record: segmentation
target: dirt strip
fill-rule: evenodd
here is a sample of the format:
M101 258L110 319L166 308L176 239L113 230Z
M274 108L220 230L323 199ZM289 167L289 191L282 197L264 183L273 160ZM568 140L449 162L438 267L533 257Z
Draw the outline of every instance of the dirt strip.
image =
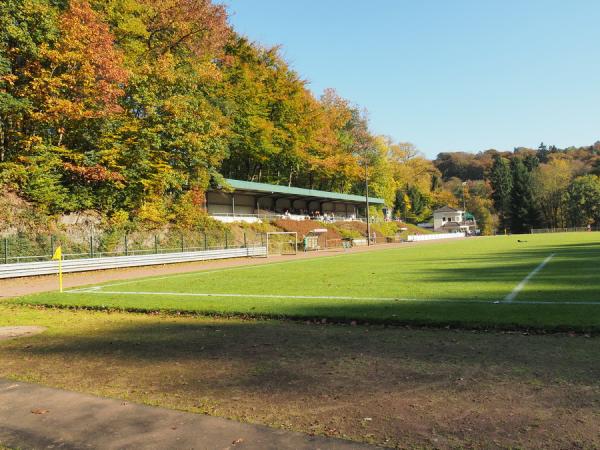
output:
M312 252L300 252L296 255L272 256L265 258L242 258L161 265L120 269L115 269L64 274L64 289L112 281L123 280L154 276L192 272L240 266L266 264L283 261L333 256L345 253L358 253L388 249L411 247L417 245L424 245L450 241L457 241L462 239L441 240L406 243L380 244L367 247L356 247L349 249L335 249ZM0 280L0 299L20 296L29 294L52 291L57 289L57 277L54 275L42 276Z

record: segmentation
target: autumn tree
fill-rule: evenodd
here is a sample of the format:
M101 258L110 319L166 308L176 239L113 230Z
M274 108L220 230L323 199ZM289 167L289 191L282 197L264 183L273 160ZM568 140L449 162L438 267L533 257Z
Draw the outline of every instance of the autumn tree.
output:
M541 164L533 173L534 192L546 226L550 228L565 227L565 193L572 179L573 169L567 160L563 159L551 158L547 164Z
M565 200L567 210L568 222L570 226L583 227L592 224L596 226L600 226L600 177L593 175L586 175L575 179L569 186L565 194L566 198Z
M127 82L127 72L120 66L122 54L115 48L109 28L84 0L72 0L64 11L53 8L48 2L23 0L6 5L12 24L7 30L3 53L6 70L3 99L18 99L17 104L27 107L14 109L1 121L6 122L2 155L4 176L23 187L23 193L48 211L73 210L88 207L94 202L89 192L91 184L119 183L122 178L102 165L98 157L98 142L102 140L104 119L121 112L118 101L123 92L121 87ZM21 50L28 51L28 58L22 59ZM15 23L20 23L20 29L13 29Z
M175 1L127 1L95 2L96 7L105 13L121 48L126 52L125 65L131 74L120 104L124 112L111 128L111 137L103 142L102 156L111 166L119 169L126 181L118 202L106 208L137 211L137 218L157 227L174 217L174 208L185 209L181 203L201 197L211 178L218 175L219 167L226 154L226 120L219 104L215 100L222 77L214 59L223 56L223 45L229 39L230 31L223 7L203 0ZM196 209L200 211L203 204L196 204Z
M483 179L485 170L484 166L476 155L464 152L448 152L444 153L440 153L434 161L435 165L441 173L445 180L455 177L465 180L476 180Z

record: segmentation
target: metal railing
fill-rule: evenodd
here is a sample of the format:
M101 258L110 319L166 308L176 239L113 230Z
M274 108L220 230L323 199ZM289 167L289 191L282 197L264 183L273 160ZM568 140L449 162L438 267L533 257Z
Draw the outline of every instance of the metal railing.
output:
M267 253L266 246L249 246L247 247L172 253L121 256L111 257L87 258L66 260L62 262L62 269L64 273L80 272L87 271L166 264L244 257L265 257ZM44 261L42 262L16 263L0 265L0 279L55 274L57 270L58 261Z

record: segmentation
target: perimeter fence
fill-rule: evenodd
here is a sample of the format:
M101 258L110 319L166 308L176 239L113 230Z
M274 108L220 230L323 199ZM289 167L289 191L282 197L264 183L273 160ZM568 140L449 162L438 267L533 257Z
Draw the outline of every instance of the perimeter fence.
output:
M251 231L233 233L229 230L219 231L212 230L208 231L172 231L159 233L143 232L119 233L112 232L98 233L52 234L30 234L22 232L0 237L0 264L5 264L44 261L50 260L57 247L61 246L63 256L65 260L73 259L172 253L241 248L260 245L264 245L265 239L264 234Z
M595 226L593 227L577 227L555 228L550 228L532 229L531 234L555 233L572 232L585 232L600 231L600 226Z

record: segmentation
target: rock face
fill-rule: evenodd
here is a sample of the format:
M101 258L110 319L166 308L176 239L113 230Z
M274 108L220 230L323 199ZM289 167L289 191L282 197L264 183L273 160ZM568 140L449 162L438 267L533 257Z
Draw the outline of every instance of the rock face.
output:
M0 340L15 339L15 338L26 337L41 333L45 331L47 327L37 326L11 326L7 327L0 327Z

